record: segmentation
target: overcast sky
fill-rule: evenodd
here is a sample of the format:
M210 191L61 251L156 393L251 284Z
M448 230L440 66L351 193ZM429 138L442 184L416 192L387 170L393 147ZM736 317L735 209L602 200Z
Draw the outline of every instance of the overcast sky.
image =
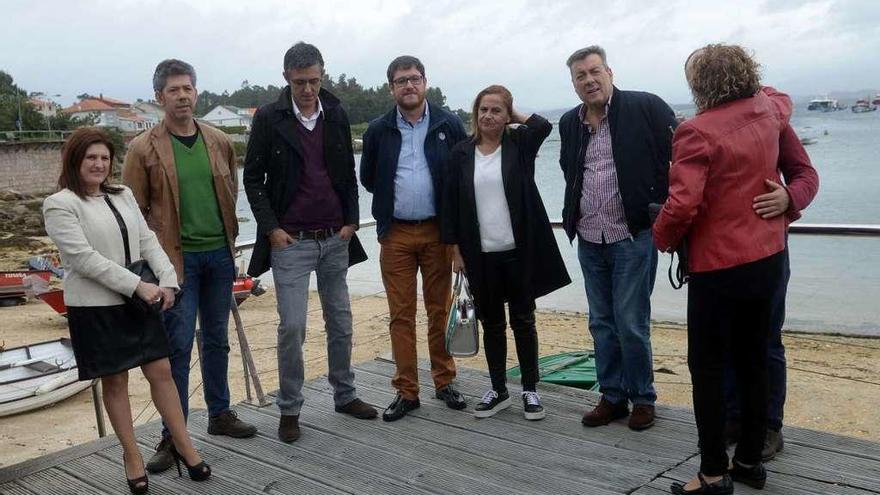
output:
M534 109L562 108L577 103L564 62L571 51L593 43L605 46L618 88L652 91L672 103L690 102L681 66L691 50L710 42L735 42L752 49L764 69L764 81L794 95L811 96L837 90L855 90L880 87L880 0L825 0L659 1L645 0L457 1L395 0L388 1L284 0L2 0L0 69L10 72L18 84L29 90L62 95L55 99L67 105L78 93L102 94L130 101L152 97L151 76L157 62L168 57L181 58L196 66L199 89L217 92L236 90L244 80L261 85L284 83L281 76L283 53L298 39L313 43L322 51L329 74L354 76L365 87L383 83L388 62L401 53L418 56L425 64L429 84L443 88L451 108L468 107L477 91L494 82L508 86L517 104Z

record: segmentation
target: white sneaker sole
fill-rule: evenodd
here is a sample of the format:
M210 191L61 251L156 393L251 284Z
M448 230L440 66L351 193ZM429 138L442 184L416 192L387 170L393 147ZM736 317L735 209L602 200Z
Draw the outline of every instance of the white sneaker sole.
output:
M493 416L500 411L506 409L511 405L511 401L509 397L508 398L500 402L493 408L489 410L475 410L473 415L477 418L487 418Z
M546 412L547 411L543 410L539 412L525 412L524 410L524 416L526 420L534 421L544 419L546 415Z

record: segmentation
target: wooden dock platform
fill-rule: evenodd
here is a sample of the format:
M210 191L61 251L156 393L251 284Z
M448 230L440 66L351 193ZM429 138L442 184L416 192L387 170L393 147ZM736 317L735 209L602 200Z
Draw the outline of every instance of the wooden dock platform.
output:
M466 411L452 411L434 397L429 371L421 369L421 408L395 423L358 420L333 412L332 391L325 377L307 382L300 422L304 435L294 444L284 444L275 438L279 412L274 406L259 408L243 403L234 407L241 418L259 426L257 438L235 439L206 435L207 419L203 410L191 413L190 428L196 446L215 471L209 482L199 483L178 477L175 469L150 477L150 494L480 494L618 494L651 495L669 493L669 483L690 478L698 468L696 428L690 410L659 406L656 426L644 432L630 431L622 421L600 428L581 427L580 415L599 400L596 393L540 383L539 388L548 415L543 421L531 422L523 419L520 402L492 418L476 420L470 412L490 383L486 372L459 368L458 386L470 400ZM786 450L766 465L769 472L767 487L761 492L737 483L736 494L799 495L857 495L880 494L880 444L798 428L785 428ZM111 436L0 470L0 495L127 493L121 462L121 448ZM361 398L381 409L394 398L390 382L394 364L377 359L356 366L356 384ZM138 427L137 434L146 458L158 440L158 422ZM511 385L511 396L518 397L519 388Z

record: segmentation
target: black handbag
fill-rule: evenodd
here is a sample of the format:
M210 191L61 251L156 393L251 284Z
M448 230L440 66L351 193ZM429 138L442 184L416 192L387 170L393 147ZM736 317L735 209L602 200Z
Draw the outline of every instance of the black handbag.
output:
M678 289L682 288L689 280L688 258L687 237L685 236L675 248L674 253L671 253L670 266L668 272L668 278L673 288ZM651 226L658 216L663 206L662 204L654 203L649 203L648 207L649 219ZM676 256L678 256L678 266L674 269Z
M130 247L128 237L128 230L123 218L110 199L108 195L104 195L105 200L117 221L122 236L125 256L125 267L140 278L144 282L158 285L159 281L146 260L142 259L132 262L131 261ZM157 313L161 311L162 302L149 303L140 298L136 293L131 296L122 295L128 305L140 313L144 314Z

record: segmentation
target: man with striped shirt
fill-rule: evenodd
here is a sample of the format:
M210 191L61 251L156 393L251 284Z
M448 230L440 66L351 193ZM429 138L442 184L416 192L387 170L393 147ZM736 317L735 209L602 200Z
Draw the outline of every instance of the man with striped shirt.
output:
M676 124L673 111L658 97L649 93L619 90L613 84L613 74L607 63L605 52L601 47L591 46L574 52L567 61L574 88L582 103L562 116L559 126L561 141L560 163L567 183L562 221L570 240L578 236L578 253L584 277L589 311L589 328L594 340L598 380L602 397L597 407L585 414L581 422L586 426L599 426L629 415L628 426L636 431L653 426L656 395L653 384L652 355L650 339L650 299L657 267L657 252L653 244L648 213L648 203L663 203L666 197L672 134Z

